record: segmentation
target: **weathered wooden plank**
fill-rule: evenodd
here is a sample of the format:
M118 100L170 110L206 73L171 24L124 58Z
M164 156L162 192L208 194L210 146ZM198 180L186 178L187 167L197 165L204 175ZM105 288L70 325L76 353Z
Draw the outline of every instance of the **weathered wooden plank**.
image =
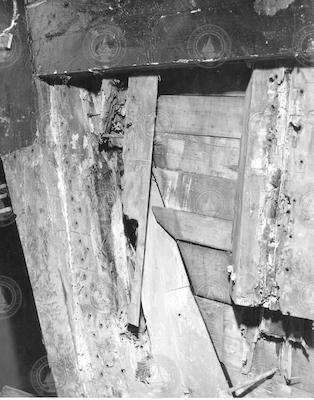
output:
M288 128L286 132L286 165L282 172L282 202L277 214L278 232L277 271L277 282L279 287L280 305L283 313L313 320L314 316L314 277L313 262L314 252L313 248L314 232L314 214L313 210L314 188L314 163L313 159L314 153L313 141L314 135L314 75L312 69L304 69L300 71L294 69L292 76L290 103L288 114Z
M153 154L155 167L171 170L177 170L186 172L202 174L230 179L237 179L239 157L240 139L230 139L210 137L172 134L156 133Z
M30 50L27 38L27 28L25 19L24 0L17 0L19 17L17 25L10 31L13 35L11 50L0 48L0 153L5 154L32 144L36 136L36 124L35 113L36 99L32 79L32 71ZM9 26L11 22L12 12L12 2L8 2L0 1L0 31Z
M284 139L286 130L287 108L289 92L289 76L283 68L273 70L254 70L248 90L246 105L246 121L241 146L239 193L234 239L234 263L236 274L233 296L235 303L243 305L255 305L276 303L277 295L277 286L274 275L275 270L274 259L276 244L276 211L278 203L281 178L282 160L284 160Z
M189 242L222 250L231 251L231 246L232 222L214 217L203 216L188 212L157 207L153 207L153 211L157 221L174 239Z
M232 96L186 96L168 95L159 97L158 104L158 110L156 124L156 132L167 133L198 135L232 138L240 138L242 133L243 125L243 110L244 100L243 96L238 97Z
M311 62L301 41L307 34L306 27L313 25L312 5L311 0L289 0L277 3L246 0L239 2L231 0L213 0L175 1L138 0L121 5L114 0L110 0L105 3L101 0L82 0L70 1L56 0L37 3L29 2L28 12L36 64L36 71L41 74L48 74L81 71L87 71L93 68L99 68L105 72L126 68L134 68L186 65L204 62L211 66L218 66L230 60L277 58L291 58L297 54L302 62Z
M191 284L194 294L201 297L230 304L231 302L229 291L229 281L227 268L231 261L231 256L227 253L222 251L216 250L201 246L178 241L178 244Z
M228 396L227 392L228 386L212 344L190 288L184 266L176 243L156 221L152 212L150 212L148 224L147 245L145 261L143 284L143 307L152 343L152 354L159 362L160 376L156 378L159 382L154 396L163 397L181 397L188 394L199 397L215 396L214 397ZM161 200L154 181L152 185L151 205L160 204Z
M68 397L107 397L126 394L131 396L137 393L147 394L147 387L135 379L137 361L147 356L146 350L135 349L131 341L123 340L127 321L126 317L129 300L130 282L127 267L127 242L124 233L122 203L117 189L120 176L117 153L111 151L110 155L99 151L100 138L95 133L94 120L102 121L100 128L104 128L112 118L115 109L113 100L118 98L117 88L109 81L103 81L102 89L97 96L76 88L41 85L41 90L47 91L48 123L40 134L38 142L34 146L4 156L4 165L13 205L37 308L49 362L54 378L58 395Z
M12 387L5 385L2 389L0 398L1 397L35 397L35 396L31 394Z
M141 294L141 287L144 258L147 223L148 206L151 176L153 141L154 137L157 99L158 77L153 75L152 77L134 77L129 79L128 93L126 107L126 129L123 152L124 166L123 199L124 214L130 220L134 220L137 227L136 260L136 265L132 285L131 301L128 313L128 323L139 327Z
M234 214L234 207L236 188L236 182L232 180L182 172L166 170L155 168L153 172L164 201L165 206L173 209L192 212L197 214L210 216L233 220Z

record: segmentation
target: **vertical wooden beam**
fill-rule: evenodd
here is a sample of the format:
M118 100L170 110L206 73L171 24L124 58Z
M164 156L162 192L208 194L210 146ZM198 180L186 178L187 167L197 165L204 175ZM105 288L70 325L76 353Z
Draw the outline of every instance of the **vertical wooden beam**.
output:
M128 324L138 327L139 323L141 300L142 275L144 259L147 224L148 207L152 164L152 154L157 102L158 76L150 76L148 77L133 77L129 79L128 97L126 107L126 132L124 148L124 171L123 204L124 214L129 221L133 221L133 226L137 227L136 258L136 265L132 284L131 301L128 311Z

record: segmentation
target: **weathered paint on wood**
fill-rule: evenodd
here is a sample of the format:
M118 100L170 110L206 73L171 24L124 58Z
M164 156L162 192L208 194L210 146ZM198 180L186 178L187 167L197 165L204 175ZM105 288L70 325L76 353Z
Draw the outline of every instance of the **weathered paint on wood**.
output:
M181 397L188 395L198 397L217 397L228 396L227 392L228 386L212 344L190 288L186 273L176 242L163 229L156 221L152 211L150 211L148 226L147 243L144 272L143 287L143 307L152 343L152 355L162 362L161 374L168 376L168 381L165 385L160 383L155 395L159 397ZM152 185L151 205L161 205L162 201L154 181Z
M206 247L178 241L178 244L191 284L194 294L198 296L217 301L230 304L231 300L229 292L229 284L228 267L231 261L231 257L228 253Z
M166 134L156 132L153 155L154 159L154 163L157 168L200 174L237 180L237 176L239 157L240 139L230 139L188 135Z
M130 284L127 266L127 242L124 234L122 205L118 189L119 178L118 155L99 151L100 137L95 134L98 123L103 129L112 117L117 91L110 81L104 81L99 95L95 96L84 90L74 88L40 85L48 114L48 119L37 143L32 146L4 157L4 165L14 209L17 215L17 222L32 286L49 361L59 396L74 397L90 396L103 397L131 396L138 392L148 395L149 387L135 378L137 364L148 355L147 340L138 339L143 347L135 348L133 340L127 333L126 326Z
M160 190L166 207L178 210L187 211L202 215L217 217L233 221L236 186L235 181L198 174L194 174L182 172L172 171L155 168L153 172Z
M306 35L313 23L312 4L311 0L286 0L277 4L259 1L243 0L239 2L232 0L176 0L172 1L138 0L121 4L114 0L110 0L105 3L101 0L71 0L66 2L60 0L35 3L29 0L28 12L34 51L36 55L36 69L38 74L49 74L80 71L87 71L94 68L104 71L128 68L144 67L159 68L163 66L173 66L204 63L210 66L218 66L229 60L238 60L282 58L290 58L297 55L301 62L312 62L306 51Z
M123 152L124 164L123 201L123 211L128 220L134 220L137 227L136 256L135 272L132 282L132 286L131 301L128 312L128 323L134 326L139 326L141 295L141 287L145 248L149 197L151 177L153 144L157 103L158 76L152 77L135 77L129 78L129 82L126 109L126 129Z
M194 213L158 207L153 207L154 214L157 221L174 239L193 243L222 250L230 251L231 249L232 222L227 220L213 217L203 216Z
M32 144L36 136L36 122L35 113L36 99L32 79L32 74L31 57L27 37L27 31L24 8L24 0L18 0L18 13L20 14L17 26L12 29L13 38L11 48L11 50L0 49L0 153L5 154ZM0 32L11 24L12 9L11 2L0 1Z
M168 95L159 97L158 104L158 111L156 125L156 133L169 133L219 137L232 138L240 138L243 127L243 112L244 96L237 97L233 96L184 96Z

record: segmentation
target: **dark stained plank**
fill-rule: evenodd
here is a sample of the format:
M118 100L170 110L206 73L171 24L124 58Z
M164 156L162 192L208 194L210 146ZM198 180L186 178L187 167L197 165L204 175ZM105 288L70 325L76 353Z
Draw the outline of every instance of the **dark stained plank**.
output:
M156 133L154 144L154 150L153 154L155 166L163 169L174 170L213 176L236 180L238 167L240 142L240 139L233 139L210 137L186 135Z
M234 207L236 187L236 181L203 175L172 171L155 168L153 172L160 190L166 207L178 210L187 211L202 215L217 217L230 220L233 220L234 212Z
M55 0L39 4L29 0L28 12L34 49L36 69L39 74L49 74L80 71L96 68L106 71L126 68L172 66L185 65L206 62L211 66L219 65L228 60L287 58L298 55L302 62L307 62L306 49L302 48L302 40L306 35L306 26L313 24L312 5L311 0L290 0L269 6L268 2L245 0L238 1L232 0L199 0L187 1L175 0L170 2L166 0L135 0L129 3L120 3L114 0L110 0L105 3L101 0L75 0L71 1Z
M180 211L158 207L153 207L153 211L156 219L161 226L175 239L223 250L231 251L232 222L218 218L198 215L190 212Z
M151 178L152 154L155 125L157 99L158 77L154 76L151 77L133 77L129 79L129 83L126 107L126 125L127 129L125 137L123 153L124 165L123 200L124 213L128 219L136 221L137 227L136 260L136 265L132 285L131 301L128 312L128 323L135 326L139 326L140 311L142 275L144 259L150 186Z
M32 144L36 135L36 123L35 114L36 100L32 77L31 57L27 37L27 29L24 10L24 0L18 0L18 8L19 16L17 25L11 32L13 35L11 50L5 50L0 48L0 152L2 155ZM10 25L12 13L12 2L8 2L0 1L0 31Z
M226 252L221 251L198 245L178 241L178 244L191 284L194 294L201 297L225 303L230 304L231 300L229 292L229 283L227 267L230 265L231 259L230 255Z
M243 114L244 96L184 96L168 95L159 97L158 104L158 109L156 125L156 133L169 133L211 136L217 137L240 138L243 127Z

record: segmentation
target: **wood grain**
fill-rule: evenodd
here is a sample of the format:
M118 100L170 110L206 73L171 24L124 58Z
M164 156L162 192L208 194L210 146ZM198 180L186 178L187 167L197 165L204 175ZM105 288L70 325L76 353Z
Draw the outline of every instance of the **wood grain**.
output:
M157 221L174 239L189 242L222 250L231 251L231 242L232 224L230 221L217 218L214 217L202 216L193 213L157 207L153 207L153 211Z
M178 241L179 248L189 277L194 294L201 297L229 304L231 303L229 291L229 283L227 267L230 265L231 259L230 255L228 253L193 244Z
M124 213L128 219L136 221L137 225L136 264L132 285L131 301L128 312L128 323L134 326L139 326L142 276L145 248L149 195L151 178L152 154L155 125L157 98L158 76L151 77L133 77L129 79L129 83L126 107L126 123L127 131L125 135L123 154L124 166L123 189L123 201Z
M236 185L235 181L203 175L159 169L155 168L153 172L160 190L166 207L178 210L187 211L202 215L217 217L230 220L233 220L234 212Z
M200 136L171 134L156 132L153 157L155 166L163 169L174 170L202 174L236 180L238 168L240 143L240 139L230 139L211 137Z
M156 125L156 132L166 133L187 134L194 135L233 138L240 138L243 127L243 110L244 100L243 96L236 97L232 96L184 96L168 95L159 97L158 104L158 111Z

